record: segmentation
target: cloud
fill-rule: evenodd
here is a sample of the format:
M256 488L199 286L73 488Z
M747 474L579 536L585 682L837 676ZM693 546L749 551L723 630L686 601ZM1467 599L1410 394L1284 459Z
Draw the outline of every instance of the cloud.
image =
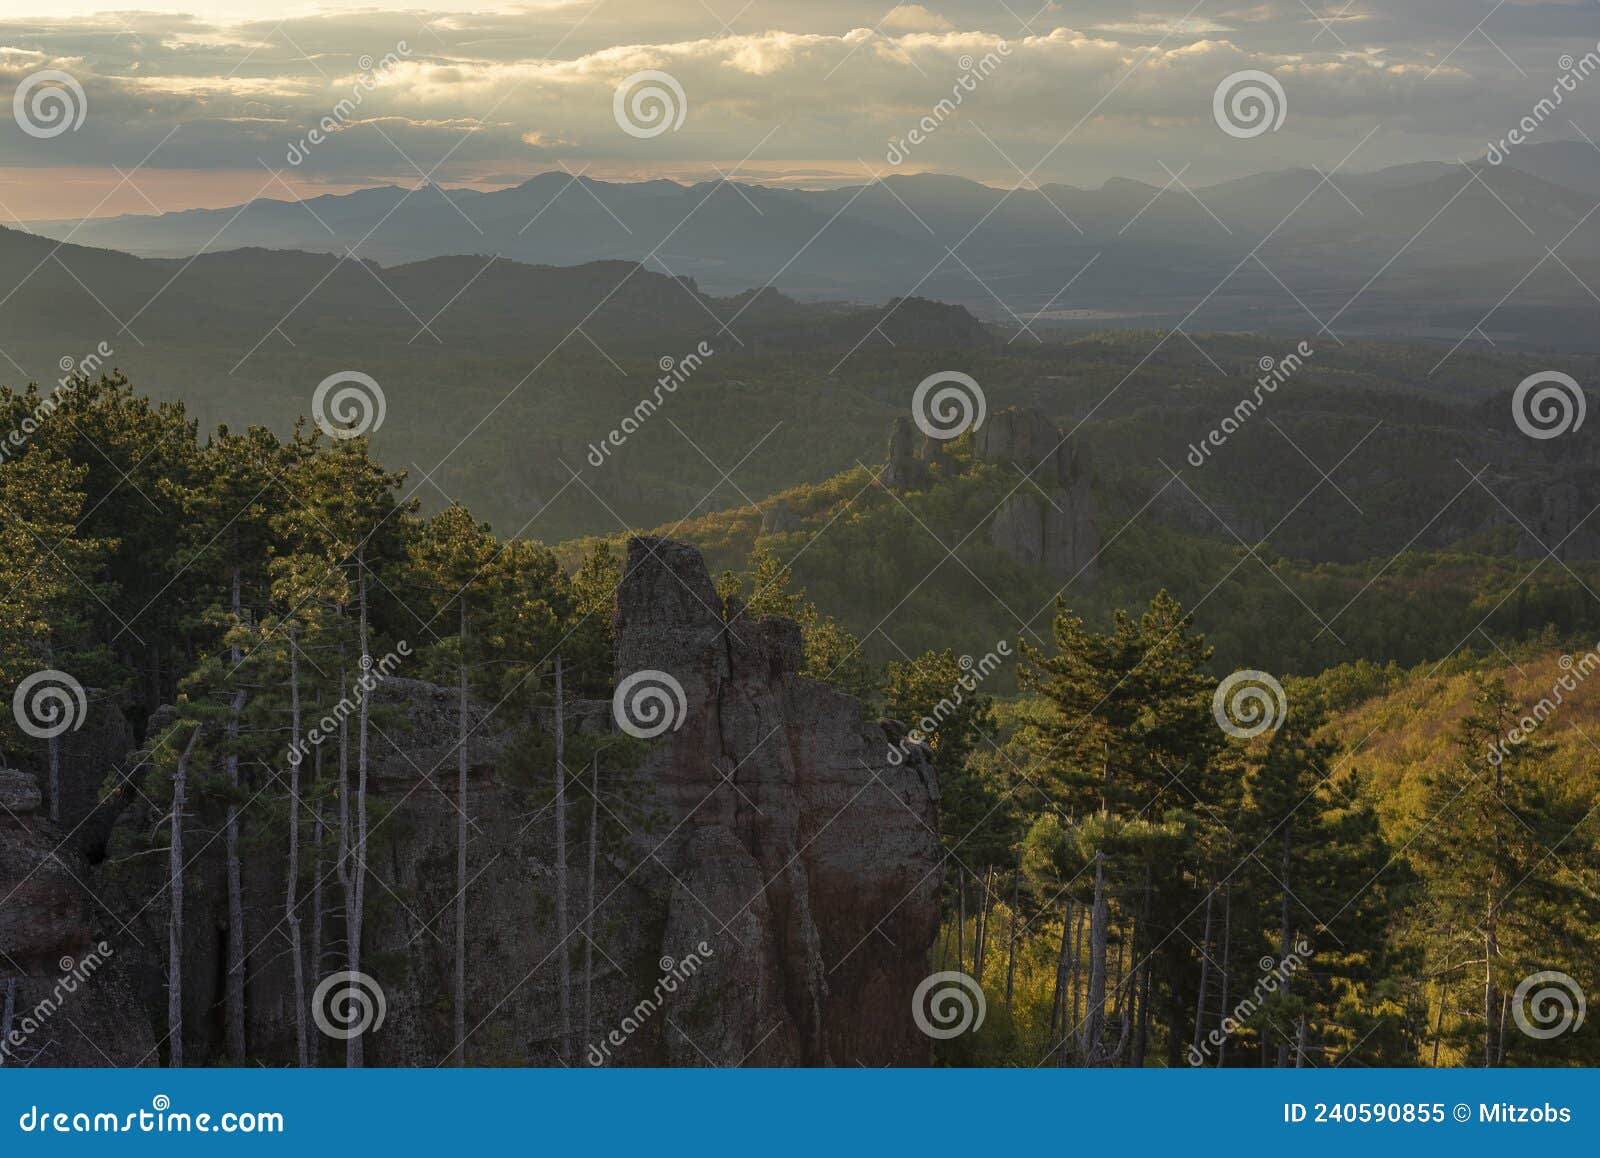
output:
M901 4L890 10L879 25L880 29L891 32L920 31L950 31L955 26L947 19L918 4Z
M954 107L914 157L915 165L1008 182L1046 158L1035 179L1095 184L1111 174L1150 177L1189 162L1197 179L1299 165L1329 166L1377 124L1367 163L1474 152L1544 93L1559 52L1594 47L1586 13L1557 2L1503 10L1475 37L1458 0L1358 0L1326 30L1300 3L1266 3L1183 20L1188 5L1136 10L1099 0L1037 15L970 0L882 9L832 0L802 6L760 0L736 16L729 2L697 15L650 0L571 1L521 9L389 12L367 9L220 24L168 12L0 22L0 96L43 67L67 70L84 86L90 112L81 130L38 141L0 122L0 165L115 165L187 170L283 168L290 148L351 100L363 83L363 60L407 49L296 168L299 180L414 179L420 170L449 181L532 173L562 161L643 172L751 162L797 175L854 157L882 170L887 142L902 137L945 101ZM1221 79L1240 69L1270 70L1286 88L1290 112L1282 131L1244 143L1215 131L1211 97ZM652 68L670 73L684 90L687 112L681 129L643 138L624 133L614 118L613 95L625 77ZM951 100L972 62L996 53L1004 42L1004 59L973 88ZM1574 117L1600 108L1600 82L1571 98ZM1499 53L1522 60L1522 76Z

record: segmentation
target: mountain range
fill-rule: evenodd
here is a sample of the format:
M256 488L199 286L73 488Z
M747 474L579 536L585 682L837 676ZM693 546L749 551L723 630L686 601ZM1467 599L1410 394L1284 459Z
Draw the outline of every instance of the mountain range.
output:
M39 235L156 258L182 258L247 247L354 255L389 267L448 257L555 265L622 260L725 297L768 286L800 300L880 301L910 294L956 304L1015 332L1113 325L1326 332L1585 349L1600 276L1600 152L1581 142L1554 142L1515 149L1503 164L1420 162L1357 175L1285 170L1203 187L1187 186L1178 170L1162 186L1118 178L1091 190L1057 183L1006 191L945 174L894 175L862 185L824 190L773 188L727 180L688 186L665 180L613 184L557 170L504 189L384 186L296 201L258 199L236 207L29 225ZM426 309L400 293L408 306L425 319Z

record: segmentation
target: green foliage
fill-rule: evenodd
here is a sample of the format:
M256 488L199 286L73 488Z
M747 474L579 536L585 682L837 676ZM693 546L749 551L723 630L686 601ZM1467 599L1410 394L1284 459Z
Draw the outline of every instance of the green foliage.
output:
M725 601L733 598L743 604L729 604L729 624L736 631L738 622L746 617L781 616L796 620L800 624L804 654L801 673L834 685L868 703L875 697L875 676L862 655L859 641L835 620L819 611L816 605L807 599L805 590L789 591L792 571L767 544L758 544L749 558L745 581L725 574L718 587Z

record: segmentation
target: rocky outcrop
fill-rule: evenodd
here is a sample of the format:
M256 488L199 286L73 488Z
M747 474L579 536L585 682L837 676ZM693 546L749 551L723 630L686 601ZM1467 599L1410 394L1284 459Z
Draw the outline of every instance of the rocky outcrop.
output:
M893 424L888 451L887 465L880 476L881 485L895 490L912 491L923 489L929 481L928 467L919 450L918 442L911 419L899 416Z
M31 773L0 768L0 965L0 1009L11 1008L10 1025L0 1025L0 1065L135 1066L156 1061L156 1045L147 1008L135 999L126 979L140 955L136 932L117 930L114 919L94 910L98 902L84 882L90 871L70 846L65 830L42 816L43 795Z
M760 534L764 536L788 533L800 530L803 525L803 520L786 499L778 498L762 510Z
M1009 466L1028 477L1009 495L989 526L990 543L1023 564L1045 568L1053 578L1065 581L1081 576L1086 580L1094 578L1101 539L1086 453L1039 411L1010 408L992 415L976 433L974 451L980 461Z
M943 441L927 434L918 435L911 420L900 416L892 426L886 467L879 477L880 484L895 490L912 491L924 489L937 477L950 469Z
M725 1011L705 1025L724 1051L713 1060L735 1063L747 1053L774 1064L907 1063L925 1058L927 1043L909 1018L911 993L927 971L926 956L938 925L937 780L920 756L891 766L883 727L863 721L859 701L798 673L802 655L798 627L786 618L751 618L735 603L726 619L698 551L665 540L641 539L632 542L616 609L617 673L664 671L682 687L687 708L668 745L652 753L644 768L686 837L669 843L661 856L706 923L728 940L705 974L711 983L750 992L738 978L759 972L768 990L760 1005L775 1015L766 1025ZM682 953L684 946L663 943L664 954Z
M124 802L115 789L128 773L130 754L135 748L133 731L112 695L94 688L86 690L87 708L76 728L67 730L56 741L60 770L60 802L52 801L48 745L41 740L32 745L25 762L37 775L42 797L41 812L59 822L72 847L87 856L97 857Z
M1219 540L1236 546L1241 540L1252 546L1259 544L1267 529L1262 517L1234 503L1213 497L1203 499L1181 482L1174 481L1157 486L1150 500L1150 510L1153 517L1164 524L1189 534Z
M1489 513L1490 519L1499 526L1513 527L1519 534L1517 553L1526 558L1544 558L1552 551L1560 561L1587 561L1600 559L1600 518L1594 517L1594 496L1600 492L1600 471L1572 468L1563 476L1513 484L1506 488L1509 511L1495 503ZM1511 511L1529 513L1521 516L1513 515Z
M797 624L722 604L698 551L664 540L634 540L616 605L616 673L664 672L683 689L672 729L643 742L618 735L612 701L567 698L567 936L558 915L550 684L543 671L508 703L468 705L467 799L457 785L457 691L392 674L371 693L367 903L361 969L384 994L385 1022L364 1039L367 1065L430 1065L452 1062L457 822L469 818L466 944L467 1064L923 1064L930 1044L911 1020L911 993L928 972L942 882L935 773L919 750L892 766L884 727L865 720L861 702L799 674L804 654ZM115 962L62 1006L107 1056L57 1040L40 1064L164 1063L167 894L162 776L147 775L121 808L97 864L60 848L65 832L42 818L37 780L25 773L1 771L0 890L0 984L8 956L27 971L11 978L30 1009L60 961L105 941ZM283 1065L294 1061L296 1009L285 903L286 820L280 783L253 771L244 808L247 1060ZM227 1064L222 1013L228 927L223 856L211 805L190 797L182 966L187 1064ZM340 803L353 799L355 760L341 792L336 746L302 765L300 927L309 999L319 981L347 967L337 833ZM307 1020L314 1058L340 1065L344 1045ZM560 962L566 957L571 975L570 1031L563 1040ZM593 893L587 884L591 814L598 830Z

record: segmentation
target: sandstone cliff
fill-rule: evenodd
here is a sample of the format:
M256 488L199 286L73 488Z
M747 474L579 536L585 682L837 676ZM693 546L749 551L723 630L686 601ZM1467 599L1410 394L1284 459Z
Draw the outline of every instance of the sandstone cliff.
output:
M796 624L723 607L698 552L675 542L632 541L615 611L617 678L647 669L669 674L685 692L677 727L643 743L617 736L610 701L568 701L568 731L599 740L601 842L591 911L585 882L590 769L575 769L568 791L569 938L557 934L549 708L469 712L468 1064L561 1064L558 961L567 952L573 967L572 1062L616 1064L730 1065L923 1064L930 1044L911 1021L911 993L928 971L942 881L935 772L919 754L890 766L883 726L865 719L859 701L798 674L802 652ZM26 970L15 1000L33 1002L63 956L103 939L114 949L114 966L91 978L58 1015L82 1020L88 1035L53 1036L35 1064L156 1064L165 1059L165 857L126 854L136 835L158 831L164 805L118 787L139 755L98 751L64 768L63 802L74 817L58 828L42 818L36 780L21 772L0 772L0 950ZM395 675L373 693L368 906L362 967L384 991L386 1019L366 1040L368 1065L428 1065L451 1061L458 708L455 691ZM283 820L266 806L245 808L248 1057L282 1065L294 1061L294 997L283 906ZM192 820L183 957L187 1062L225 1065L221 1016L227 927L220 840ZM299 885L308 995L319 978L344 968L344 929L332 857L307 852ZM310 1029L321 1064L341 1064L344 1046ZM586 937L593 965L591 1017L583 1024L582 969ZM110 825L82 858L67 830ZM332 825L336 796L307 787ZM662 997L662 975L684 976ZM331 790L335 754L321 772Z
M991 522L989 541L1022 563L1041 566L1055 579L1094 578L1101 539L1096 506L1091 490L1092 473L1083 446L1070 440L1043 413L1009 408L992 415L977 432L975 451L979 460L1009 466L1030 479L1019 486Z

